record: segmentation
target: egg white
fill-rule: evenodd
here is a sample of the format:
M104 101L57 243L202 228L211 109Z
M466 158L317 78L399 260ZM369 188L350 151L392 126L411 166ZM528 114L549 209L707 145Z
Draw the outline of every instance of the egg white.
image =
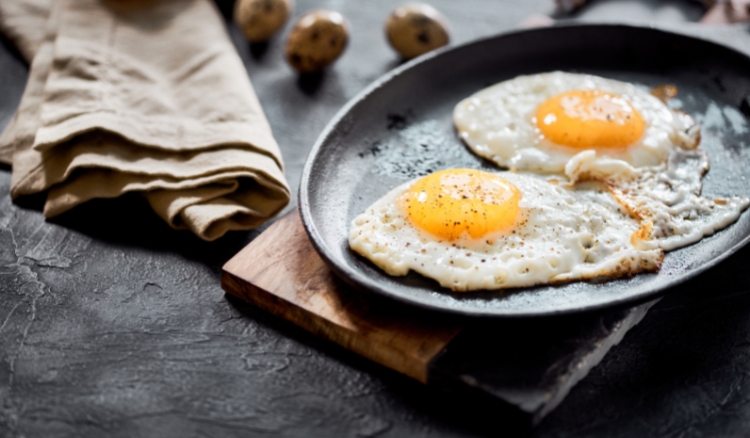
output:
M561 173L570 159L579 153L581 149L555 144L542 135L534 119L538 106L549 99L564 92L575 90L598 90L619 95L626 100L639 112L646 123L645 132L639 140L625 148L594 148L598 156L620 160L634 167L640 167L657 165L667 160L671 151L677 148L691 149L696 147L700 139L699 126L686 114L672 110L656 97L632 84L591 75L557 72L520 76L486 88L461 101L454 109L453 119L460 137L474 153L495 162L502 167L511 169L552 173Z
M472 239L465 234L455 242L441 239L414 226L398 204L398 199L415 181L408 182L392 190L354 219L349 232L349 247L391 275L402 276L412 270L439 282L441 286L457 291L509 288L600 277L613 277L658 269L664 253L660 248L637 249L631 242L631 237L639 228L639 223L626 212L606 189L596 185L579 184L575 189L567 189L564 182L558 180L551 182L535 176L503 172L498 174L516 186L522 193L519 219L513 229Z
M656 166L634 168L612 160L597 158L594 151L583 152L574 157L566 167L565 173L571 182L597 180L606 184L619 203L643 224L649 224L652 229L649 236L638 243L639 248L659 248L671 250L691 244L726 227L737 220L742 212L750 206L750 199L744 196L710 199L701 196L702 178L709 168L708 154L699 149L690 151L674 150L667 161Z

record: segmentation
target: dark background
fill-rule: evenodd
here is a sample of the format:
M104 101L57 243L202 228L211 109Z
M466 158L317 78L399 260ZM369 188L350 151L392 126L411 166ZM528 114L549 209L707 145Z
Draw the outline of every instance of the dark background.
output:
M10 168L0 168L0 437L89 437L172 436L176 437L265 436L435 437L505 435L508 427L486 400L465 400L428 388L324 342L258 310L227 298L218 284L221 265L262 231L234 232L214 243L204 243L186 232L171 231L138 196L87 204L53 221L45 221L33 199L18 207L9 200ZM749 428L750 308L749 248L664 298L532 434L539 437L594 436L747 436ZM300 79L282 60L283 38L276 38L266 47L249 47L235 28L229 28L284 154L287 177L295 193L306 154L327 121L347 101L370 82L399 63L380 30L386 18L399 1L298 1L294 17L314 8L336 9L347 17L352 27L350 45L337 64L323 75ZM477 1L433 0L450 22L454 45L511 29L532 13L552 13L552 0ZM586 20L626 20L668 27L699 19L703 10L698 2L601 0L586 7L574 18ZM27 70L6 41L0 49L0 124L6 124L22 94ZM750 37L742 26L727 43L750 49ZM220 1L223 10L231 11L231 2ZM711 30L721 39L724 30Z

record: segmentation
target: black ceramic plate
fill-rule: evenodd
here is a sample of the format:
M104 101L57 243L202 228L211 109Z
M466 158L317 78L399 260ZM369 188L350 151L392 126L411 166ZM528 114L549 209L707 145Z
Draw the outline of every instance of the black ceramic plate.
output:
M473 167L494 171L494 165L473 156L457 137L452 122L452 107L463 98L487 86L519 75L556 70L590 73L651 87L662 84L677 84L682 108L702 122L703 147L711 157L711 169L704 180L703 196L750 195L750 134L746 117L740 111L743 99L750 95L750 57L715 43L649 28L615 25L582 25L538 29L510 33L428 55L403 66L382 77L344 107L323 132L312 149L302 175L300 190L300 208L304 226L318 251L340 277L355 286L422 307L473 316L527 317L580 312L647 300L713 266L745 244L750 237L750 214L746 213L732 226L691 246L667 254L660 272L600 283L575 282L566 285L456 294L441 288L436 282L413 273L405 277L390 277L348 248L347 237L350 221L389 190L407 180L447 167Z

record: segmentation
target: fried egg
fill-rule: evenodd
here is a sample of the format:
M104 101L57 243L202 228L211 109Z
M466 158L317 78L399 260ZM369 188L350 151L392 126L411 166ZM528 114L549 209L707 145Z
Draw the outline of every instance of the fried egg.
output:
M637 168L658 165L668 160L670 153L676 149L694 149L700 141L700 128L689 115L669 108L662 100L632 84L591 75L557 72L522 76L488 87L461 101L454 109L453 120L460 137L474 153L512 170L561 173L570 159L585 150L595 150L597 157L619 160Z
M748 206L747 197L711 199L701 197L702 178L709 168L708 156L697 147L700 142L700 128L689 115L669 108L663 101L678 94L675 86L660 86L653 95L631 84L590 75L553 72L539 75L521 76L485 89L459 103L454 110L454 121L461 137L474 152L512 169L566 174L571 185L579 181L599 181L606 185L619 204L641 223L640 248L676 249L695 242L733 223Z
M564 180L506 172L492 173L469 169L450 169L433 173L394 188L353 220L349 235L350 248L366 258L390 275L399 276L415 271L454 291L508 288L604 277L613 277L657 270L663 257L662 248L640 248L639 238L650 235L633 216L619 204L606 187L597 183L582 183L569 188Z

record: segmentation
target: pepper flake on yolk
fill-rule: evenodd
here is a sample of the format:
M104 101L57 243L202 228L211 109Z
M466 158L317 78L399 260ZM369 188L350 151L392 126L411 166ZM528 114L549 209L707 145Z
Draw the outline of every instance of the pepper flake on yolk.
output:
M402 196L400 203L412 223L417 227L433 235L449 240L458 239L465 231L472 238L476 239L492 232L505 230L513 226L518 216L521 193L516 187L507 181L491 173L470 169L450 169L433 173L420 179Z
M639 112L619 95L598 90L573 90L555 96L542 103L538 108L536 114L536 124L544 137L557 144L583 149L595 147L614 148L623 148L637 141L644 134L645 122Z

